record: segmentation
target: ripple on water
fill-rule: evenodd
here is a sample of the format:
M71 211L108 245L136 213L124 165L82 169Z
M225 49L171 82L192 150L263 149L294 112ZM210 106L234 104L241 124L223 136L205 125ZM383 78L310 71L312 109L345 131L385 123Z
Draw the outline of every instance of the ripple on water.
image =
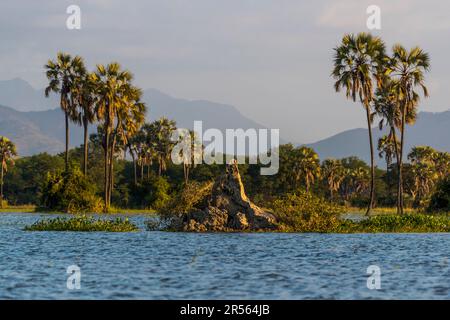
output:
M43 215L19 213L0 215L0 299L230 299L449 299L449 254L450 234L352 234L348 235L326 234L279 234L275 233L241 234L205 234L150 232L124 233L22 232L24 226L32 223ZM68 290L66 286L68 265L79 265L82 273L81 290ZM368 276L366 270L369 265L378 265L381 269L381 290L369 290L366 285ZM137 215L129 218L143 229L146 217Z

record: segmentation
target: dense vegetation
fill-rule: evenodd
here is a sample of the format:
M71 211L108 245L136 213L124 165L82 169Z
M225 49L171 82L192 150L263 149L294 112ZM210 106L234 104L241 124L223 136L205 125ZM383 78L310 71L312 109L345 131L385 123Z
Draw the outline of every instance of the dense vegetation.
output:
M297 147L287 143L279 147L280 165L278 174L271 176L260 175L261 164L240 165L239 169L247 192L257 205L273 209L285 230L328 232L410 229L420 224L427 230L446 230L446 220L436 220L422 216L411 217L407 215L388 218L382 217L366 220L359 224L339 221L338 216L345 206L367 207L367 214L376 206L396 207L398 215L404 214L404 208L416 208L432 212L449 210L450 154L424 146L417 146L405 155L406 125L414 125L421 94L424 98L428 96L424 77L430 66L428 54L418 47L408 50L396 44L389 55L382 39L363 33L356 35L346 35L335 49L333 76L336 91L343 90L349 100L361 102L367 120L371 161L369 165L354 156L341 159L321 159L313 149L303 146ZM144 209L153 208L160 212L183 212L195 206L203 197L214 179L224 171L224 165L191 165L183 154L183 164L175 165L169 159L175 143L171 138L176 129L176 122L162 117L150 123L145 122L146 107L141 101L141 90L133 84L133 75L116 63L98 65L93 73L86 70L82 57L59 53L55 60L51 60L44 66L49 81L45 94L58 94L65 115L66 137L66 151L58 155L42 154L18 158L13 142L0 136L1 184L1 205L4 193L11 205L33 204L48 210L68 212L108 212L112 207ZM69 150L69 128L72 123L84 127L84 145ZM372 128L376 121L387 134L376 143L372 140ZM375 166L375 144L380 157L386 160L386 170ZM88 125L97 125L97 133L88 137Z
M49 219L40 220L33 224L25 227L25 231L69 231L88 232L92 231L115 232L130 232L139 230L136 226L127 219L117 218L113 220L111 219L97 219L83 215L84 216L76 216L69 219L60 217Z

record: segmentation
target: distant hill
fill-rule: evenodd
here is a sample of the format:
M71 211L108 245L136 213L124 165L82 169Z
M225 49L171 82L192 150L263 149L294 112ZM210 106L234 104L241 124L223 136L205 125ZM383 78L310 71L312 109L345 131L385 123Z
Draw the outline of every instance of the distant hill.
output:
M51 127L50 124L56 122L48 122L46 126L41 126L38 119L42 115L38 112L34 114L39 116L34 118L31 113L20 112L8 107L0 106L0 135L6 136L16 143L20 155L28 155L46 151L50 153L56 153L64 149L64 145L59 135L50 134L47 128ZM62 114L60 111L56 110L57 112Z
M58 107L58 100L56 96L52 96L49 98L45 98L44 89L35 89L27 82L19 78L8 80L0 80L0 105L8 106L19 111L41 111Z
M28 155L45 151L51 153L56 153L64 150L64 139L65 133L63 112L58 108L56 95L52 95L50 99L45 98L40 90L35 90L26 82L20 78L7 81L0 81L0 135L5 135L16 141L21 155ZM154 89L144 90L144 99L148 107L147 120L153 121L163 116L175 120L180 128L192 128L195 120L202 120L204 130L208 128L216 128L222 130L229 128L265 128L264 126L244 116L233 106L201 100L194 101L175 98ZM82 132L81 128L71 124L70 129L70 141L72 147L82 144ZM45 103L56 108L45 108ZM96 128L92 126L90 131L94 132ZM47 109L42 111L32 111L43 109Z
M414 146L421 145L428 145L438 150L450 152L450 111L436 113L426 112L420 112L416 123L412 126L408 126L406 130L406 153ZM347 130L323 140L308 145L317 151L321 159L330 158L340 158L355 155L368 162L370 161L370 154L368 142L368 130L363 128ZM375 148L378 140L384 133L377 128L373 128ZM376 160L380 165L384 163L378 156L378 151L376 151Z
M266 127L242 115L234 106L212 102L204 100L190 100L175 98L154 89L149 89L144 91L144 100L148 106L148 110L147 120L152 121L164 116L170 119L175 119L179 128L192 128L195 120L203 120L203 128L216 128L222 130L229 128L242 128L244 129L253 128L257 129Z
M29 155L41 152L57 153L64 151L64 119L62 111L58 107L57 98L54 94L50 99L45 98L42 90L36 90L24 80L18 79L0 81L0 135L8 136L17 143L20 155ZM172 97L155 89L144 90L144 99L148 107L147 121L152 121L163 116L177 121L178 127L192 128L194 120L202 120L204 129L211 128L217 128L221 130L228 128L264 128L264 126L244 116L233 106L202 100L187 100ZM439 150L450 151L450 111L438 113L421 112L415 125L407 128L406 144L407 150L416 145L429 145ZM319 153L321 159L330 158L340 158L355 155L369 162L368 138L366 129L351 129L309 145ZM82 144L82 129L72 124L70 128L71 146L77 146ZM377 128L373 128L374 142L383 134ZM375 157L380 165L384 163L378 156L378 151ZM92 125L91 132L96 129Z

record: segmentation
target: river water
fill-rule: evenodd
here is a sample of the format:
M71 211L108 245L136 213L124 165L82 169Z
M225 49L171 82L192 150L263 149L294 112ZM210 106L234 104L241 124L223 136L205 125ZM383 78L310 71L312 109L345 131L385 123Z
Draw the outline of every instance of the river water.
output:
M450 299L450 234L285 234L279 233L205 234L153 232L145 231L144 222L148 217L137 215L129 216L131 220L140 226L142 231L132 233L76 232L22 232L23 227L43 217L51 217L45 214L1 213L0 218L0 299L393 299ZM68 289L67 281L70 276L67 272L67 268L74 265L80 268L80 289ZM371 276L369 283L380 283L381 289L369 289L367 283L370 276L367 272L368 266L378 266L380 273Z

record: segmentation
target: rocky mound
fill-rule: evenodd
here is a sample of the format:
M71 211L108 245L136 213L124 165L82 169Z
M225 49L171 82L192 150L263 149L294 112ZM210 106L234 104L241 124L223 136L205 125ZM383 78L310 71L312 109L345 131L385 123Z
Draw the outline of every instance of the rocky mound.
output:
M204 207L182 215L176 223L175 229L192 232L203 232L214 231L218 232L237 231L252 231L276 229L276 218L270 213L266 212L251 202L246 195L236 163L227 165L226 173L218 178L213 185L211 192Z

